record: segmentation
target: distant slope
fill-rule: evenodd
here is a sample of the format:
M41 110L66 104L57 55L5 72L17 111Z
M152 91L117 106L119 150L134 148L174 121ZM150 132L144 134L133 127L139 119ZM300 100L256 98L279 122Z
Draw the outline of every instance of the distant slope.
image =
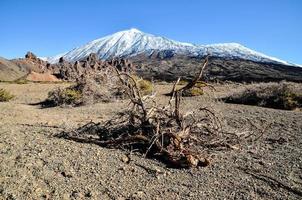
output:
M37 57L31 52L27 52L25 56L25 58L23 58L8 60L0 57L0 81L14 81L21 78L26 79L32 81L59 81L59 79L53 75L51 71L47 69L48 63L42 60Z
M26 68L21 65L17 65L17 64L9 60L5 59L1 57L0 58L0 81L13 81L20 78L25 76L26 74L27 76L28 71Z
M215 57L211 57L210 60L209 65L206 69L205 74L205 79L213 81L217 80L226 81L246 82L279 81L284 80L298 82L302 82L302 67L297 67L274 63L266 63L251 61L250 60ZM145 78L158 80L171 81L175 81L179 76L183 79L191 79L195 76L199 69L199 67L203 62L203 57L190 57L182 55L177 55L170 51L161 51L157 52L153 52L151 55L142 54L132 57L130 60L137 69L137 73Z

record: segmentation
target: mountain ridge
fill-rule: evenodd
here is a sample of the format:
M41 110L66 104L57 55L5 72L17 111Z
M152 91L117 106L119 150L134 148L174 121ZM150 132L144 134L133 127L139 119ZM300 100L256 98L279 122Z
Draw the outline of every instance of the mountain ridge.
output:
M139 54L153 50L161 51L166 50L174 50L176 53L191 56L204 56L209 53L214 56L225 58L237 58L259 62L275 63L280 64L294 66L299 66L299 65L287 62L280 59L263 54L248 48L238 43L223 43L204 45L200 45L184 42L180 42L163 37L143 32L135 28L130 28L132 29L117 32L113 34L94 40L72 50L62 54L47 58L46 60L51 63L56 63L62 56L65 60L72 61L78 61L88 56L89 54L94 53L98 55L100 59L104 60L116 57L125 57L127 58L135 56Z

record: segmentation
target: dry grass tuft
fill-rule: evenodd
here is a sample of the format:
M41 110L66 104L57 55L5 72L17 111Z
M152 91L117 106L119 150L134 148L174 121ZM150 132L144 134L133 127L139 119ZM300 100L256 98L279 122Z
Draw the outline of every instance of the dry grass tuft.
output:
M182 96L186 97L199 96L203 95L204 93L203 89L201 88L195 87L190 89L189 89L183 92L182 95Z
M138 87L143 95L149 95L153 93L154 88L152 82L149 81L135 75L131 75L131 76L136 82L138 86Z
M64 89L58 88L53 91L49 92L48 97L44 104L50 106L69 105L77 105L81 104L82 93L72 87L71 87Z
M11 93L4 89L1 89L0 87L0 102L7 102L14 98L15 96L11 94Z
M20 79L13 81L13 83L20 84L27 84L30 82L28 80L24 79Z
M302 85L295 83L282 82L278 83L261 83L248 85L244 88L238 91L223 99L225 102L230 103L253 105L272 108L278 109L291 110L297 109L302 107Z

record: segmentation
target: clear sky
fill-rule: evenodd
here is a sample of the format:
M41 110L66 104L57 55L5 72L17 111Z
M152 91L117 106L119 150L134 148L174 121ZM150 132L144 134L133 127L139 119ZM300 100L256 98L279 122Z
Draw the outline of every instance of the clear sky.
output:
M93 40L115 32L131 28L137 28L144 32L162 36L179 41L200 44L205 44L231 42L236 42L255 50L290 62L302 64L302 0L206 0L116 0L0 0L0 56L8 58L23 57L27 51L31 51L40 56L52 56L72 49Z

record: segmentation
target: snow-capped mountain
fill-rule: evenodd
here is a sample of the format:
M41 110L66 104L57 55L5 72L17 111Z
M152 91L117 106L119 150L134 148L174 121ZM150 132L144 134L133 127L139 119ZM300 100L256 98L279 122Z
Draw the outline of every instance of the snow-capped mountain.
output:
M72 61L76 61L88 56L91 53L95 53L102 59L107 59L111 57L130 56L136 55L143 52L150 50L166 50L187 51L198 50L195 45L187 43L178 42L161 37L145 33L133 28L129 30L118 32L114 34L98 39L92 41L82 46L60 55L48 58L48 61L52 63L57 62L59 58L63 56L65 60Z
M189 43L179 42L163 37L153 35L142 32L139 30L133 28L128 30L118 32L114 34L98 39L92 41L82 46L65 53L52 57L48 57L47 61L51 63L56 63L62 56L65 60L72 61L76 61L84 58L92 53L96 53L99 57L99 58L104 60L109 58L118 57L131 57L141 53L148 52L152 50L162 51L165 50L172 50L176 53L194 56L206 55L208 53L213 56L229 58L236 58L260 62L278 63L288 65L294 65L292 64L263 54L252 50L236 43L230 43L206 45L197 45Z

